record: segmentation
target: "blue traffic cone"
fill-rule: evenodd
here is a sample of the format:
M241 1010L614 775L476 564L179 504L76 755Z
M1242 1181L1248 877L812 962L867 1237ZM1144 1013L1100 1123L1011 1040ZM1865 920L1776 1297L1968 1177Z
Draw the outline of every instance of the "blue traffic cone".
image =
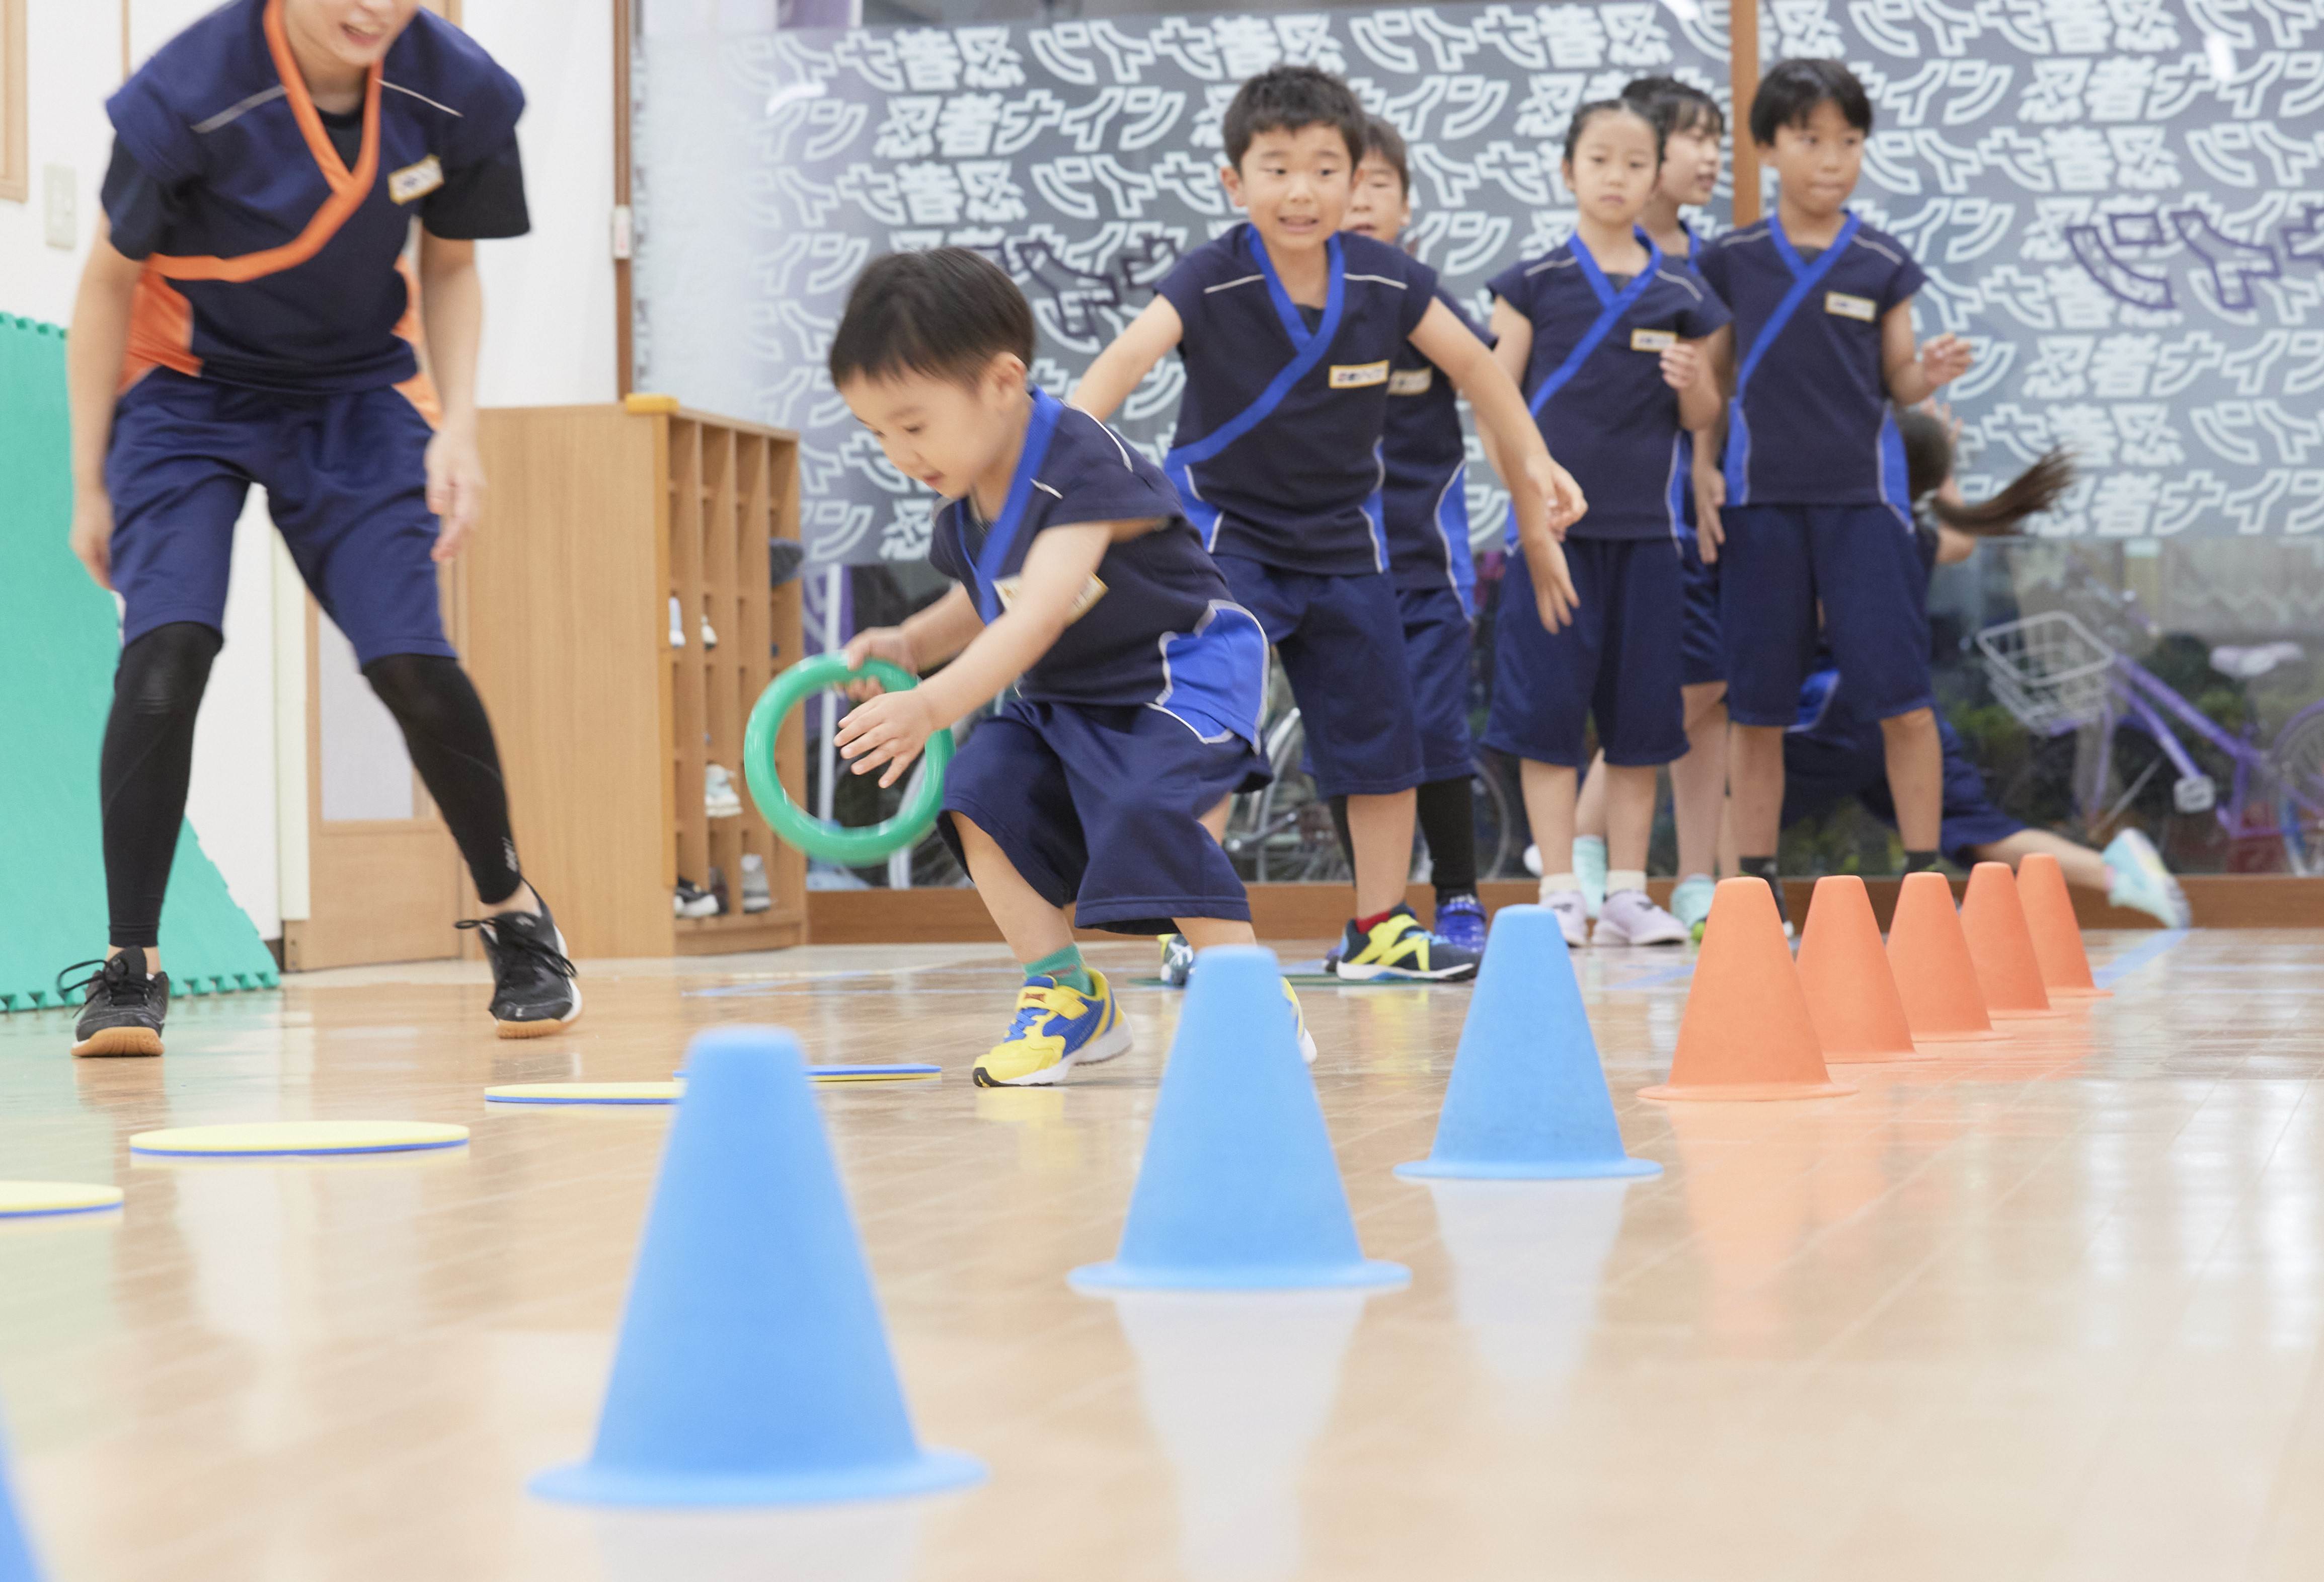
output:
M1659 1163L1627 1157L1564 938L1555 914L1545 907L1517 904L1497 913L1471 1000L1429 1159L1397 1168L1406 1178L1539 1180L1644 1176L1660 1173Z
M1363 1258L1319 1103L1299 1050L1293 1013L1274 953L1250 945L1206 949L1190 981L1116 1260L1075 1270L1068 1279L1077 1290L1283 1290L1394 1285L1410 1279L1403 1266Z
M0 1582L40 1582L42 1573L32 1552L29 1538L24 1531L15 1507L5 1438L0 1439Z
M734 1027L697 1036L642 1237L595 1446L588 1460L534 1477L531 1491L549 1498L588 1503L641 1505L776 1504L898 1496L974 1483L984 1474L973 1458L920 1448L902 1399L878 1305L795 1039L784 1030Z

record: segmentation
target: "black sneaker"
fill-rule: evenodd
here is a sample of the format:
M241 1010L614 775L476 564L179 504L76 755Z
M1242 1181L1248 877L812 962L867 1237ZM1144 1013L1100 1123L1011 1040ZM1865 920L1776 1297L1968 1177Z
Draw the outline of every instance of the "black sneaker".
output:
M167 974L147 974L143 949L126 948L106 960L78 963L59 975L58 990L60 995L82 989L87 991L71 1052L76 1058L154 1057L163 1054L161 1032L170 995ZM64 980L66 974L86 967L97 969L88 977L69 985Z
M456 927L478 930L494 975L495 989L489 1008L500 1037L510 1040L544 1036L571 1024L582 1012L582 996L575 982L576 967L565 953L565 942L544 901L539 914L506 911L484 919L461 921Z

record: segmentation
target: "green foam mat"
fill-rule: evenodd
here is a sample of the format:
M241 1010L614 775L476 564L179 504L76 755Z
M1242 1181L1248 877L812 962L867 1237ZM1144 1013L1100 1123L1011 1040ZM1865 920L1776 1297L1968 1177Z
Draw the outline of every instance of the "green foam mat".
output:
M53 326L0 314L0 1009L25 1010L60 1004L53 986L61 967L104 953L107 920L97 789L98 759L119 645L115 601L90 580L67 545L72 503L62 330ZM274 986L280 981L272 957L187 825L181 830L160 937L174 994L203 995Z

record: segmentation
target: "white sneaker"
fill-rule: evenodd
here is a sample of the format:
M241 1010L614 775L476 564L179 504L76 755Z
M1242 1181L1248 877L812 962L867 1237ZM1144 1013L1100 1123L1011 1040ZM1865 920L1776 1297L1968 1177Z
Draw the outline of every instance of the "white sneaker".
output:
M680 918L696 919L717 915L720 909L715 896L696 885L690 881L681 878L678 882L674 895L674 914Z
M1588 942L1589 924L1583 896L1579 890L1556 893L1541 898L1540 903L1556 914L1565 941L1570 948L1581 948Z
M1572 850L1572 870L1580 882L1588 916L1594 920L1600 915L1605 902L1609 865L1607 842L1603 837L1585 836L1574 838Z
M674 594L669 600L670 623L669 636L670 646L674 649L683 649L686 645L686 636L683 622L681 602Z
M711 819L740 817L743 809L729 772L715 763L706 765L705 782L706 813Z
M1689 939L1689 927L1671 912L1654 903L1643 890L1623 890L1609 896L1596 923L1594 939L1599 945L1621 946L1683 945Z
M702 618L700 625L701 636L706 651L716 649L718 643L717 635L706 614Z
M2190 926L2191 913L2182 890L2147 837L2135 828L2125 828L2106 848L2102 856L2114 879L2107 899L2111 904L2144 911L2169 928L2182 929Z
M770 885L762 859L757 854L746 854L742 860L742 907L744 913L761 913L771 909Z

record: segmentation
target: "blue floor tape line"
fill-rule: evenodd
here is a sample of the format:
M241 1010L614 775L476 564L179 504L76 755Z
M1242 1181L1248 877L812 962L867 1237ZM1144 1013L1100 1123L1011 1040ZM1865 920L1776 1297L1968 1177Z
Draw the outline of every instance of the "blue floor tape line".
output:
M2173 948L2187 938L2190 930L2182 928L2167 930L2123 956L2116 958L2093 973L2093 980L2099 987L2110 987Z

